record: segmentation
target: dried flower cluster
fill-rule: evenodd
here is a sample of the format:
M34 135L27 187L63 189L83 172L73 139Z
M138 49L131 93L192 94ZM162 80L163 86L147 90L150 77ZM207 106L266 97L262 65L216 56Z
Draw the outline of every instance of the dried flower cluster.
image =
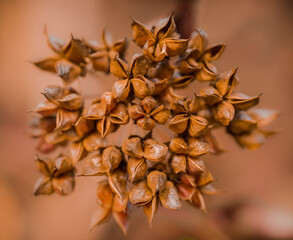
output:
M58 146L67 146L63 153L54 158L37 157L37 167L43 175L37 182L34 191L35 195L56 193L68 195L74 188L76 174L83 176L107 176L97 186L97 203L91 223L91 228L104 222L112 216L126 234L131 206L142 206L150 224L156 212L160 206L170 209L179 209L183 201L187 201L196 207L205 210L204 196L216 194L217 190L212 186L214 179L201 157L207 154L220 154L222 150L212 132L215 128L224 127L243 148L256 149L265 142L266 137L274 133L262 128L277 117L277 111L252 108L259 103L260 95L251 97L235 91L239 81L236 69L223 73L219 73L213 63L223 52L225 45L207 46L207 35L197 28L189 39L180 39L176 31L173 14L167 18L160 20L158 24L150 29L135 20L131 24L134 42L142 49L142 53L133 56L129 65L124 57L128 43L126 39L114 41L105 29L102 35L102 44L77 39L72 36L70 42L66 44L62 41L45 33L49 45L57 55L34 63L43 70L56 73L66 83L63 87L49 86L42 93L46 99L31 111L38 115L31 121L30 134L39 139L38 150L42 153L49 153ZM95 100L88 106L84 106L83 96L67 85L79 77L85 76L87 71L99 71L116 76L118 80L113 84L111 92L106 92ZM143 136L129 132L129 136L125 136L122 146L107 144L106 137L117 130L122 125L128 124L129 120L148 132ZM191 98L177 95L173 89L188 87L193 80L208 83ZM169 142L159 142L159 136L154 136L152 129L160 125L167 125L174 136ZM76 170L77 164L82 158L80 170Z

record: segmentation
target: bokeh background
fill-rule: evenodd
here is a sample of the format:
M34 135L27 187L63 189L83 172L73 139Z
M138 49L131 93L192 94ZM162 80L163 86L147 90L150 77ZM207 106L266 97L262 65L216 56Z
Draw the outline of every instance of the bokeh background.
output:
M147 221L141 210L134 211L126 239L212 239L293 239L293 171L292 130L293 116L292 99L293 95L292 50L293 36L292 28L293 12L293 0L198 0L192 7L194 26L200 26L208 33L210 43L226 43L227 47L221 59L216 64L220 71L226 71L239 66L240 90L251 95L263 94L261 98L261 107L277 109L282 113L272 127L280 132L268 140L267 144L256 151L242 150L230 137L218 132L227 151L222 156L206 158L207 164L217 179L216 186L226 191L219 196L208 199L208 216L185 205L181 212L160 210L154 220L152 229L149 228ZM69 40L71 32L76 37L99 40L102 27L107 26L115 38L127 37L131 41L130 15L145 23L155 22L178 8L178 3L185 1L156 0L0 0L0 240L48 240L125 239L113 220L87 234L88 224L95 201L95 189L100 177L88 178L78 178L75 192L69 196L63 197L56 195L45 197L32 197L33 183L39 176L34 163L36 142L26 137L25 130L28 116L27 111L36 105L42 98L40 91L49 84L60 84L60 79L33 66L30 61L50 54L43 32L45 23L49 33L65 40ZM101 74L95 75L91 74L76 83L76 87L90 96L96 96L109 89L114 80ZM131 42L128 57L139 49Z

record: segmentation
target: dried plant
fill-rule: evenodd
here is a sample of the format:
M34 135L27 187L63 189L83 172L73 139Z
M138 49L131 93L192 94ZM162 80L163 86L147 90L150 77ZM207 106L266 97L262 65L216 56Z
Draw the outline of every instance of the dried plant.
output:
M226 45L221 44L209 47L207 43L207 35L200 29L196 29L190 39L180 39L176 31L173 14L150 29L133 19L132 28L134 42L142 49L142 53L133 56L129 65L124 58L128 40L113 41L109 33L104 29L102 36L102 44L72 38L68 44L45 33L49 45L57 55L34 63L38 68L56 73L66 83L63 87L49 86L42 93L46 99L31 111L38 114L33 118L30 128L31 136L40 139L37 149L42 153L47 153L61 145L67 147L66 151L55 158L37 158L37 167L43 175L35 185L35 195L56 193L68 195L74 188L76 171L78 176L106 176L105 180L99 182L97 189L97 203L91 223L91 228L104 222L112 215L125 234L126 233L131 206L142 206L150 225L156 212L160 206L170 209L179 209L182 205L181 201L187 201L197 208L206 210L204 196L218 193L212 184L214 179L202 160L201 156L208 154L218 154L222 152L219 142L213 134L213 130L220 127L226 128L228 134L232 135L241 147L252 149L260 147L273 132L264 129L263 126L274 120L278 116L277 111L251 108L259 103L260 95L251 97L234 91L239 82L236 69L220 74L212 62L220 57ZM112 92L106 92L95 100L85 108L83 96L67 85L80 76L85 76L86 72L94 70L112 74L119 79L113 84ZM106 137L117 130L122 125L128 124L130 119L148 134L143 135L136 132L129 132L121 146L107 144ZM191 98L177 95L173 89L187 88L193 80L208 83ZM173 137L167 142L162 143L158 134L153 133L153 129L167 124ZM77 163L84 158L80 171L76 170Z

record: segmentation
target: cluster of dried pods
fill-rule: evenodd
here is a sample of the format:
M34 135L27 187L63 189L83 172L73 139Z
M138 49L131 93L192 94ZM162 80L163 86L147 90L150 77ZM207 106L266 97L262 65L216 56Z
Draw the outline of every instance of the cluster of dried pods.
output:
M54 72L66 82L65 87L49 86L42 93L46 99L32 110L38 115L31 121L30 132L33 137L40 139L37 149L43 153L48 153L60 145L67 146L65 152L54 158L45 158L37 157L37 167L43 175L37 182L34 191L35 195L56 193L69 194L74 188L77 162L87 156L78 175L85 176L106 176L106 180L99 183L97 189L97 202L90 228L106 221L111 215L126 234L130 206L142 206L150 224L160 205L169 209L180 209L182 199L205 211L204 196L218 193L212 185L214 179L200 156L207 154L217 154L222 151L217 140L212 134L213 129L224 126L243 148L256 149L265 142L266 137L274 133L262 128L277 117L277 111L251 108L258 104L260 95L251 97L234 91L239 81L236 75L237 69L219 74L212 62L219 58L224 49L224 44L207 47L207 35L197 28L189 39L180 39L176 31L173 15L161 20L150 29L132 18L132 29L134 41L143 50L141 54L134 55L130 64L125 61L124 57L127 46L127 40L114 41L105 29L102 35L102 44L77 39L72 36L69 44L45 33L49 45L57 55L34 63L43 70ZM87 71L100 71L112 74L120 79L113 84L112 92L106 92L85 108L83 96L67 85L80 76L85 76ZM122 125L128 124L130 119L141 128L149 132L144 136L133 135L127 136L122 146L108 145L105 137L117 130ZM174 89L187 87L193 80L209 83L190 99L175 94ZM159 142L152 131L156 126L166 124L173 133L173 139L164 143Z

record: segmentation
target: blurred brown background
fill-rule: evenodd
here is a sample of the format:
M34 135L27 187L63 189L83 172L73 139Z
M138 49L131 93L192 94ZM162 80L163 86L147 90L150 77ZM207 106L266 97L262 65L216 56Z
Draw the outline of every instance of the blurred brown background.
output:
M240 90L251 95L264 94L261 98L261 107L279 109L282 114L273 126L279 133L268 140L267 144L257 151L246 151L237 146L231 137L222 134L222 142L229 151L218 157L207 157L207 164L218 180L215 186L226 191L224 194L208 199L208 208L211 213L209 218L187 206L178 213L167 211L159 211L154 220L151 230L141 210L137 210L134 214L127 239L195 239L182 237L196 237L196 239L239 239L238 234L244 234L242 239L251 239L248 235L258 231L259 239L293 239L293 175L292 132L293 112L291 98L293 94L292 55L293 32L292 34L293 1L285 0L222 0L199 0L193 7L195 25L203 28L209 35L210 43L226 43L227 47L220 61L216 63L220 71L226 71L239 66ZM50 34L68 40L72 32L74 36L100 40L101 29L106 25L116 38L121 38L126 35L131 42L130 15L143 23L152 22L171 13L176 7L176 1L166 0L50 0L0 0L0 167L0 240L53 240L69 239L74 240L97 239L125 239L112 220L87 235L88 224L95 201L95 187L99 178L78 178L75 192L66 198L56 195L34 198L31 193L33 185L38 176L34 163L35 153L35 143L24 134L27 116L26 111L36 105L42 98L40 92L47 84L59 84L60 80L55 76L35 68L29 61L46 56L51 53L47 46L43 32L45 23ZM91 97L110 89L113 79L108 80L103 74L90 75L76 83L76 87ZM241 209L228 220L223 216L223 206L234 204L239 205L239 201L251 203ZM139 48L131 44L128 57Z

